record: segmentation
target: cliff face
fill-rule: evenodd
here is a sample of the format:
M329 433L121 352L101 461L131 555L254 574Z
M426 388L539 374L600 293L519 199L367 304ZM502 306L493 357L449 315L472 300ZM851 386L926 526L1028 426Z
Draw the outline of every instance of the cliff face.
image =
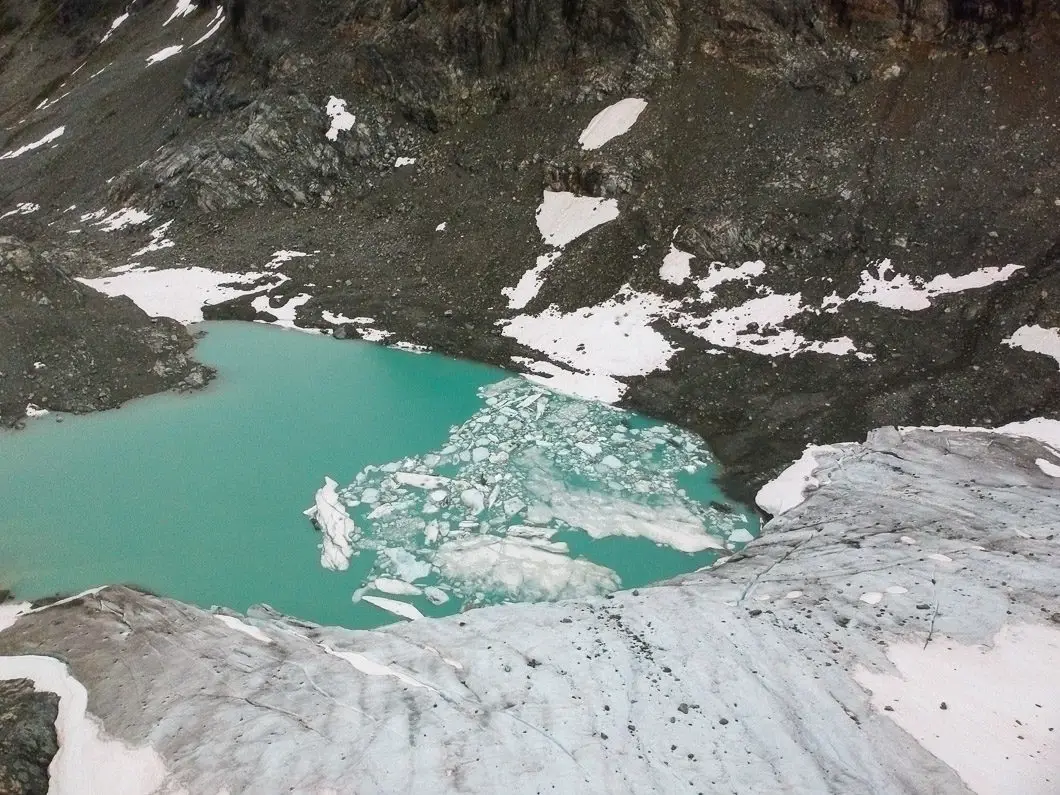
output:
M38 252L78 248L67 267L74 277L97 277L112 267L198 265L232 273L259 271L277 249L317 253L283 264L284 283L206 310L208 316L269 319L250 304L266 292L272 307L305 292L297 323L331 329L323 313L373 317L397 338L489 362L580 379L604 378L625 404L703 433L729 468L732 489L744 495L809 442L857 438L881 424L997 424L1034 415L1054 416L1060 403L1056 360L1036 350L1058 335L1057 142L1060 73L1055 2L677 2L670 0L310 3L290 1L196 6L160 2L124 5L10 3L0 33L0 141L9 158L0 161L0 223ZM544 191L614 201L617 217L554 251L535 224ZM598 111L630 95L646 99L646 109L628 132L593 150L579 146L578 136ZM131 207L146 219L113 230L105 218ZM638 345L644 339L671 354L642 366ZM668 256L686 264L687 277L660 277ZM521 307L509 295L526 278L536 291ZM171 221L160 236L173 245L150 249L150 232ZM572 330L579 315L596 319L593 333Z
M366 633L317 627L258 608L246 618L209 612L124 588L110 588L33 612L7 608L15 623L0 633L0 655L56 655L88 690L88 709L104 730L97 740L122 750L97 771L104 789L132 759L172 788L190 791L329 791L534 792L577 785L589 792L645 792L725 786L741 792L1001 793L1018 781L1021 792L1042 795L1055 791L1057 684L1048 674L1060 661L1060 584L1055 527L1060 505L1057 452L1031 439L993 434L882 429L865 441L817 452L816 487L802 503L773 519L746 551L714 569L605 599L483 608L443 620L420 620Z

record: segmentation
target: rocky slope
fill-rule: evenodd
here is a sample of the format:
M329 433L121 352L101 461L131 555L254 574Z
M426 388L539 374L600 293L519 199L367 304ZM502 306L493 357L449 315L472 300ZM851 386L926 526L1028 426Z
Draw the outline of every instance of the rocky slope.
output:
M1055 518L1060 510L1060 454L1032 439L983 433L890 430L875 431L866 442L821 450L806 500L771 521L761 539L721 566L661 585L597 600L485 608L447 619L415 621L367 633L313 626L259 609L246 618L208 612L124 588L111 588L27 613L28 605L5 610L10 627L0 632L0 655L54 655L88 691L88 709L106 732L88 739L110 750L92 783L110 792L186 791L537 792L577 786L588 792L797 792L952 793L1055 792L1059 748L1054 731L1060 718L1055 666L1060 662L1060 586Z
M396 339L565 380L607 379L607 397L702 432L729 468L731 488L744 495L811 441L854 439L880 424L1001 423L1060 409L1056 359L1010 341L1041 333L1045 350L1060 349L1056 119L1060 116L1056 2L796 3L608 0L429 3L207 3L9 2L0 31L0 140L7 159L0 160L0 222L38 251L77 246L72 275L96 278L115 266L202 267L234 274L259 273L280 249L310 254L283 263L282 276L208 310L207 316L270 319L288 303L298 325L360 332L328 317L372 317ZM544 191L616 201L618 217L570 242L545 270L537 293L519 308L507 295L551 248L534 222ZM595 150L579 147L578 135L599 110L629 95L648 100L632 130ZM680 284L659 274L674 251L689 270ZM761 262L753 279L725 271ZM920 297L896 300L903 283ZM993 281L983 272L1019 266Z

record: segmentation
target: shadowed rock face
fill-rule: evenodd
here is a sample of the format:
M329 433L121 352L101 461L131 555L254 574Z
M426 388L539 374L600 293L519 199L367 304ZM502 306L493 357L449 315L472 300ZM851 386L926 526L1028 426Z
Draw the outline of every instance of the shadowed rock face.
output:
M193 341L182 325L167 319L152 319L127 299L111 299L73 280L58 263L75 266L81 254L75 250L49 252L47 260L18 238L2 237L0 241L0 369L4 384L0 399L0 421L9 425L21 420L28 404L53 410L79 412L111 408L136 396L178 386L202 386L211 374L188 357Z
M48 767L58 748L55 725L58 710L59 698L54 693L36 692L31 681L23 679L0 680L0 793L7 795L46 795L49 786Z

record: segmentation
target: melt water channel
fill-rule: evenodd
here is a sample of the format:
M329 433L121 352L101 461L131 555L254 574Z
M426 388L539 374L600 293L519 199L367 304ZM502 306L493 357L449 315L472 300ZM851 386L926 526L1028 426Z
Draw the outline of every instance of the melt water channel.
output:
M393 622L399 614L445 615L483 604L583 596L645 585L708 565L758 534L755 513L725 498L714 483L715 464L701 439L674 426L559 394L502 370L468 362L238 322L202 324L196 357L218 369L216 381L199 393L155 395L100 414L32 419L24 430L0 432L0 586L27 600L121 582L207 607L219 604L242 612L260 602L302 619L362 629ZM330 543L303 511L321 500L349 516L347 545ZM334 494L325 487L325 476L337 482Z

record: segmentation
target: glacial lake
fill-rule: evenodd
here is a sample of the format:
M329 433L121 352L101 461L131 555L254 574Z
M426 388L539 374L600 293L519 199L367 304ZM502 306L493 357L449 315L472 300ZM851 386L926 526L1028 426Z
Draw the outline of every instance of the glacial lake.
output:
M204 323L195 356L219 369L217 380L200 393L155 395L100 414L32 419L24 430L0 432L0 584L25 600L125 582L206 607L219 604L240 611L263 602L282 612L316 622L366 628L393 622L395 600L427 615L443 615L488 603L576 596L644 585L710 564L759 532L755 513L723 496L712 481L716 469L701 439L679 429L610 407L562 396L501 370L469 362L244 323ZM356 527L346 556L321 548L323 537L306 514L326 476L337 482L336 503Z

